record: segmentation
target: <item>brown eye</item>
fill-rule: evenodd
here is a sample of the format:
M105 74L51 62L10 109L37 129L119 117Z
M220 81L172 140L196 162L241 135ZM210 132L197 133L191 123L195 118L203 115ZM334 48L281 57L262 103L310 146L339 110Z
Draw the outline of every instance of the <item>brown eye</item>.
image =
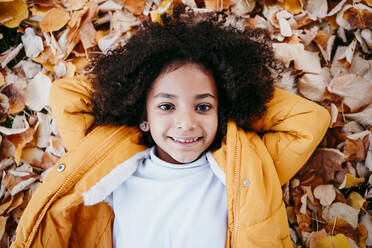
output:
M173 110L174 108L174 106L170 104L161 104L159 107L160 109L166 111Z
M197 111L201 112L205 112L211 109L211 106L207 104L201 104L197 106L196 109Z

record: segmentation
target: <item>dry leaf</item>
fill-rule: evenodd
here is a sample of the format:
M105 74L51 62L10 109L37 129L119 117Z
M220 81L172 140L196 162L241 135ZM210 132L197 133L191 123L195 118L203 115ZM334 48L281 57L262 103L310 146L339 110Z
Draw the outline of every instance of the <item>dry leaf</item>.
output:
M16 153L15 160L17 164L19 163L23 149L27 143L31 142L33 138L35 131L33 128L28 128L26 131L18 134L14 134L7 137L10 142L12 142L16 150Z
M304 45L300 43L293 44L279 43L273 43L273 47L276 58L284 62L288 68L290 62L293 60L295 69L301 70L304 72L314 73L319 74L321 69L319 57L317 53L312 52L304 50Z
M351 74L341 75L343 76L334 77L330 82L330 83L327 87L328 91L332 93L343 97L343 101L350 109L353 112L357 111L358 109L371 103L372 101L372 94L369 93L372 92L372 84L367 80L361 77Z
M44 49L43 42L41 38L42 37L37 36L32 28L26 28L25 33L21 38L25 49L26 56L32 58L36 58Z
M9 107L8 114L12 114L17 113L23 110L25 106L25 99L24 92L20 90L19 89L15 84L10 84L4 87L1 92L9 98Z
M254 0L239 0L231 7L231 11L235 14L240 16L244 16L251 12L255 8L256 4L256 1Z
M357 186L362 183L364 182L364 178L358 178L350 174L346 174L344 179L342 183L339 187L339 189L348 188Z
M51 79L41 72L39 72L29 83L26 92L26 105L31 109L37 111L39 111L47 105L49 105L49 92L51 85Z
M80 39L83 45L84 49L87 49L92 47L96 45L95 37L96 35L96 31L92 23L91 21L87 22L83 25L81 26L80 31Z
M294 15L301 13L303 11L300 3L299 0L285 0L284 3L284 9L288 11Z
M40 176L36 174L31 172L20 172L13 170L9 170L7 174L3 177L2 184L8 189L9 193L13 196L20 192L29 188L32 183L36 181L39 177Z
M218 10L227 9L236 3L232 2L234 1L228 0L204 0L205 6L207 9L214 10Z
M0 54L0 60L2 69L3 68L5 68L5 66L17 56L22 49L23 48L23 44L21 43L16 47L12 47L6 51L4 53Z
M331 206L327 207L323 210L322 217L324 219L328 222L330 222L336 218L340 218L345 220L346 221L355 229L356 229L358 224L358 220L359 210L357 210L346 204L338 202L334 202Z
M305 74L299 79L298 84L298 89L301 94L307 98L312 100L315 101L320 101L324 100L324 95L325 89L331 79L329 69L325 67L321 69L320 74L313 74L307 73Z
M46 15L39 24L40 28L41 28L42 32L51 32L56 31L60 29L65 26L70 19L70 15L69 14L66 10L58 8L52 8Z
M124 7L131 12L136 15L138 15L142 14L142 12L145 6L145 0L125 0L125 2L123 4Z
M27 18L28 18L28 7L26 3L22 0L13 0L15 1L5 2L0 2L0 23L1 23L10 28L14 28L18 26L20 22Z
M338 234L335 236L330 236L322 232L314 232L310 240L310 248L334 248L338 247L347 248L352 248L347 239L343 234Z
M336 193L333 185L329 184L325 185L318 185L314 190L314 196L318 199L320 200L320 204L323 206L328 206L332 204L336 197Z
M314 1L307 1L307 4L305 8L309 14L309 17L314 20L323 18L327 15L328 9L328 7L327 0L318 0Z
M325 182L328 182L335 179L335 172L342 169L341 165L344 161L345 156L338 150L334 149L323 148L321 149L316 149L312 156L307 162L301 171L299 171L299 175L302 176L310 173L314 173L320 177L324 178Z
M368 232L368 237L366 241L366 245L371 246L372 244L372 219L371 215L367 212L361 217L361 219L360 223L364 225Z
M360 112L356 113L347 113L346 112L345 117L349 119L354 120L368 127L372 126L372 104L370 104L367 108Z
M345 145L343 149L343 153L347 156L346 160L351 161L351 160L356 161L360 161L365 160L367 154L366 154L368 147L368 143L366 146L364 145L368 140L368 134L362 139L354 139L346 138Z
M5 232L6 228L6 224L9 216L0 216L0 239L2 238Z
M72 9L73 10L78 10L84 7L87 1L88 0L66 0L68 1L64 2L64 5Z
M354 208L358 210L360 210L365 202L366 202L366 198L365 200L359 193L354 191L355 192L350 193L348 201L349 205Z

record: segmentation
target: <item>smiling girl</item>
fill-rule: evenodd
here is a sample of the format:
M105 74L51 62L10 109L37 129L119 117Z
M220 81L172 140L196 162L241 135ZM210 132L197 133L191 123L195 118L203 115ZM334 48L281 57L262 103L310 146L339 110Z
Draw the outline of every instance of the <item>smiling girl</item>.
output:
M219 13L212 14L208 20L196 21L191 13L177 8L173 17L162 16L162 24L145 22L125 45L94 61L93 75L88 79L64 79L54 82L51 93L51 106L68 152L51 171L35 193L23 215L18 227L16 240L11 247L187 247L193 248L206 247L293 247L289 234L289 228L281 188L301 167L311 155L326 132L330 119L328 112L322 107L310 101L274 87L273 73L279 63L274 59L267 32L260 30L239 30L227 25Z

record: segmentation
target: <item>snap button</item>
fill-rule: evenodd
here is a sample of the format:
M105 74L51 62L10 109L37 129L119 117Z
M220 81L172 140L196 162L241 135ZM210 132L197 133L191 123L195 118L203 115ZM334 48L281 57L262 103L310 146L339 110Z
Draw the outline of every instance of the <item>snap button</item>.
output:
M59 164L57 167L57 171L60 172L61 172L65 169L65 165L63 164Z
M248 187L250 184L249 180L244 180L243 182L243 186L246 187Z

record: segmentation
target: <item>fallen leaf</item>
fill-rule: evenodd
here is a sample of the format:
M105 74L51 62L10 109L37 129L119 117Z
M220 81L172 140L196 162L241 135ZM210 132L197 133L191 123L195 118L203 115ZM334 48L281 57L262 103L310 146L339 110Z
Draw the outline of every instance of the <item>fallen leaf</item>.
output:
M28 18L28 7L26 3L22 0L12 0L14 1L4 2L0 2L0 22L4 25L10 28L14 28L18 26L21 22L27 18Z
M338 247L347 248L352 248L347 239L343 234L338 234L335 236L330 236L322 232L314 232L310 240L310 248L334 248Z
M322 218L326 220L328 222L330 222L336 218L340 218L345 220L346 221L355 229L356 229L358 224L358 220L359 210L357 210L346 204L338 202L334 202L331 206L324 208L322 215Z
M361 216L361 220L360 223L367 229L368 235L367 239L366 240L366 245L371 246L372 244L372 217L367 211L365 214Z
M235 14L240 16L244 16L252 12L256 5L256 1L254 0L239 0L231 7L231 11Z
M345 116L346 118L357 121L363 125L368 126L366 127L372 126L372 104L369 105L369 106L362 111L361 112L353 113L346 113Z
M9 216L0 216L0 238L2 238L5 232L6 228L6 224Z
M26 92L26 105L31 109L36 111L40 111L41 109L47 105L49 105L49 92L51 85L51 79L41 72L39 72L31 81L30 79Z
M314 20L320 19L324 18L327 14L328 10L328 7L327 0L318 0L314 1L307 1L307 6L306 4L305 10L309 13L309 17Z
M273 47L275 55L275 57L284 62L288 68L290 62L294 60L294 65L295 69L301 70L304 72L315 73L319 74L321 69L318 53L316 53L304 50L304 45L299 43L294 44L278 43L273 43Z
M66 10L58 8L52 8L46 15L39 24L40 28L41 28L42 32L51 32L59 30L66 25L69 20L70 20L70 16L68 12Z
M351 28L358 28L362 29L367 28L372 26L372 9L362 4L356 4L354 7L346 9L344 12L342 17L348 22L349 22Z
M320 200L320 204L323 206L328 206L332 204L336 197L336 193L333 185L329 184L325 185L318 185L314 190L314 196L318 199Z
M123 4L124 7L131 12L136 15L138 15L142 14L142 12L145 6L145 0L126 0Z
M288 11L294 15L301 13L303 11L300 3L299 0L285 0L284 3L284 9Z
M316 74L306 73L298 80L298 89L302 95L311 100L316 101L320 101L324 100L324 95L325 89L331 79L330 72L329 74L329 69L325 67L321 69L320 74Z
M88 0L68 0L63 4L66 6L72 9L73 10L78 10L84 7L87 1Z
M365 200L358 192L352 191L354 192L350 193L348 200L349 205L358 210L360 210L365 202L366 202L366 198Z
M36 181L39 177L40 176L36 174L31 172L18 172L13 170L9 170L7 174L3 177L2 184L8 189L9 193L13 196L20 192L29 188L32 183Z
M372 84L367 80L362 77L355 75L349 74L338 76L333 78L327 88L330 92L343 97L343 101L350 109L353 112L357 111L358 109L371 103L372 101L372 94L368 93L372 91Z
M339 185L339 189L354 187L358 186L359 185L364 182L364 178L358 178L353 176L349 174L346 174L344 180L340 186Z
M36 58L44 49L43 41L42 41L41 37L37 36L32 28L26 28L25 30L25 34L21 36L22 42L25 49L26 56L30 58Z
M96 31L92 23L93 22L88 22L81 26L80 31L80 39L83 45L84 49L87 49L92 47L96 45L95 37L96 35Z
M12 142L16 150L16 153L15 160L17 164L19 163L23 149L27 143L31 142L33 138L35 131L33 128L29 128L22 133L10 135L7 137L10 142Z
M361 161L365 160L367 154L368 145L365 147L364 143L368 141L368 135L367 135L362 139L354 139L346 138L345 145L343 149L343 153L347 156L346 159L348 161Z
M299 173L300 177L306 174L313 173L325 179L325 183L335 179L335 172L342 169L341 165L344 161L345 157L340 151L336 149L325 148L316 149L316 150Z
M232 2L234 1L228 0L204 0L205 6L205 8L212 10L218 10L227 9L236 3Z
M18 87L14 84L9 84L2 89L1 93L2 93L8 97L9 101L9 108L7 114L11 114L18 113L24 109L25 107L25 99L24 92L18 89Z
M9 49L1 54L0 55L1 68L5 68L7 64L17 57L18 53L19 54L23 47L23 44L21 43L17 45L19 46L9 48Z

